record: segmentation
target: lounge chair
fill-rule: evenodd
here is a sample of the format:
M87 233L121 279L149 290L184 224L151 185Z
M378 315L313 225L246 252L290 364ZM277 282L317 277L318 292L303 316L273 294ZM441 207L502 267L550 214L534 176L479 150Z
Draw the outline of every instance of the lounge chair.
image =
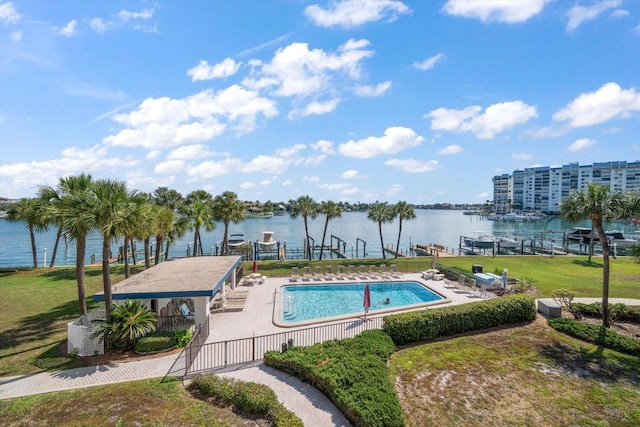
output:
M387 268L386 264L381 264L380 267L380 273L383 278L389 278L390 276L390 274Z
M367 274L366 267L365 265L359 265L359 277L364 280L369 279L369 275Z
M354 280L358 279L357 278L356 274L355 267L354 265L349 265L348 268L348 274L346 275L347 279Z
M346 276L345 274L344 267L343 265L339 265L335 277L339 280L344 280Z
M332 266L326 266L324 276L326 280L333 280L335 276L334 275Z
M320 266L315 266L314 272L312 275L313 279L316 280L320 281L323 279L324 275L322 271L322 267Z
M378 273L376 269L375 265L370 265L369 268L369 277L372 279L378 279L379 277Z
M299 272L298 267L292 267L290 282L296 282L301 279Z
M397 266L396 264L391 264L390 267L391 276L395 278L400 278L404 275L402 273L398 271Z
M305 266L303 272L302 280L310 281L312 278L311 270L309 266Z
M195 313L192 312L187 304L188 303L183 303L180 307L180 311L182 316L187 320L191 320L189 321L195 320Z

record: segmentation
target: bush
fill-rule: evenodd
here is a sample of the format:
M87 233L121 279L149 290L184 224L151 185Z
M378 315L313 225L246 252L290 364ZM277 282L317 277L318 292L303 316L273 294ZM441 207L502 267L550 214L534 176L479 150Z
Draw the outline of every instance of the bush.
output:
M552 318L548 320L548 324L555 329L576 338L617 351L635 356L640 356L640 340L623 336L612 330L599 325L590 324L566 318Z
M174 345L179 348L186 347L189 343L193 337L194 333L192 330L183 329L179 329L181 330L176 331L174 339Z
M283 353L277 352L269 352L265 354L265 364L300 377L317 388L330 398L355 427L361 426L374 427L405 426L404 416L399 400L389 379L389 373L386 363L394 349L393 341L381 330L372 330L363 332L354 338L330 341L308 347L294 347Z
M293 413L282 406L279 402L274 392L267 386L251 382L245 382L233 379L220 377L211 374L195 377L189 386L190 391L196 390L205 396L214 397L226 404L233 404L238 410L269 418L275 427L304 427L302 421Z
M622 303L617 304L610 304L609 308L611 320L614 321L618 320L623 321L628 321L636 323L640 323L640 310L635 309ZM572 303L573 309L581 315L591 317L602 317L602 304L598 302L596 303L587 304L581 303Z
M142 338L137 341L135 347L135 352L140 354L160 352L169 350L174 348L174 342L173 333L157 333L159 334L150 335Z
M383 317L383 329L391 338L396 345L400 345L431 340L441 336L448 336L469 331L534 320L536 316L535 299L527 294L516 294L506 297L486 300L471 304L464 304L455 306L396 314Z

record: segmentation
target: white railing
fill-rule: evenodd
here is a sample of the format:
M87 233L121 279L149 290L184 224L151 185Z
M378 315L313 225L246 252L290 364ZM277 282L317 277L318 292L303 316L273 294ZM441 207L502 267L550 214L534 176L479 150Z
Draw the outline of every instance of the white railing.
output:
M67 324L68 335L67 346L67 352L70 354L75 354L79 356L91 356L99 354L104 354L104 343L102 339L98 338L93 338L92 336L96 329L92 324L93 320L105 319L106 315L105 306L96 309Z

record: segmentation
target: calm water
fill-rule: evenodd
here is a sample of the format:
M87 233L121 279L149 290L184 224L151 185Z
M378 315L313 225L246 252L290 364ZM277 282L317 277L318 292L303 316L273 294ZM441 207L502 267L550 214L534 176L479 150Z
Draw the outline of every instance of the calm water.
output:
M459 248L461 236L473 236L474 232L480 231L499 236L515 236L527 238L534 236L539 239L542 233L548 238L550 230L558 232L557 238L561 238L562 232L571 231L574 226L591 227L589 222L570 224L557 217L532 223L511 223L490 221L479 216L463 215L462 211L434 210L416 210L416 219L404 221L400 245L401 251L408 253L412 244L438 244L455 249ZM367 212L346 212L340 217L329 222L325 244L329 246L329 236L333 234L346 242L343 248L349 257L381 257L381 248L377 223L367 219ZM302 248L304 240L304 227L302 218L292 219L288 216L276 216L269 218L249 218L239 224L231 224L230 233L243 233L246 240L254 241L262 239L262 231L274 231L274 239L287 243L289 249ZM28 232L23 223L15 223L0 219L0 267L33 266ZM55 240L55 231L36 234L38 261L42 266L46 248L47 265L50 261ZM71 241L67 245L61 240L55 265L73 265L75 261L75 242ZM219 243L225 230L219 223L213 232L204 233L202 237L204 253L210 253ZM101 260L101 237L93 233L87 240L87 263ZM383 238L385 247L395 246L398 232L398 221L383 225ZM186 256L193 234L189 233L185 238L173 244L170 249L170 256ZM321 244L324 219L319 217L309 221L309 232L317 245ZM626 223L609 224L606 229L621 229L628 235L633 235L634 226ZM114 242L113 248L117 255L118 242ZM288 258L294 258L297 254L291 254ZM140 243L138 249L143 249Z
M295 285L283 287L283 295L281 313L285 322L297 322L356 313L363 313L364 283L354 284L314 285ZM417 282L372 283L370 286L371 307L370 312L378 310L436 301L443 298ZM389 298L388 305L382 302Z

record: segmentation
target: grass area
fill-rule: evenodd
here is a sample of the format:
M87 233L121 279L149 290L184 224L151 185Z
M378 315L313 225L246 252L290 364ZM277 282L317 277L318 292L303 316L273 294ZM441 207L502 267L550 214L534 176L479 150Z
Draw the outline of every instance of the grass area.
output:
M407 426L440 425L482 426L487 425L552 425L556 426L601 425L640 425L640 362L638 358L607 350L572 339L551 329L543 319L527 325L458 337L402 349L394 354L390 361L390 379L394 384L408 418Z
M442 257L437 260L440 265L453 268L471 275L472 264L482 264L484 272L501 274L504 268L508 269L509 277L522 278L527 277L535 279L538 297L549 297L554 290L563 288L572 290L576 297L601 297L602 281L602 258L594 256L589 264L587 256L517 256L478 257L464 256L466 257ZM260 273L269 276L290 276L292 267L297 267L302 271L303 266L330 265L334 266L341 265L365 265L396 264L399 270L405 272L417 272L431 268L431 257L417 257L413 258L361 259L354 260L338 259L308 262L304 260L290 261L262 261L258 263ZM610 297L627 298L640 298L640 265L630 257L619 257L610 261ZM247 261L244 265L244 271L251 271L252 263Z
M51 393L0 401L0 417L3 426L25 426L29 425L100 426L143 425L150 426L229 426L246 425L243 417L226 408L220 408L193 397L179 381L167 381L163 382L159 379L123 383L55 393Z
M67 369L85 365L82 361L75 358L58 355L58 348L67 336L66 324L79 316L79 311L74 267L58 267L51 269L37 269L0 273L0 314L0 377L33 373L45 370ZM101 267L87 267L85 277L85 290L89 310L97 306L92 297L94 293L103 289ZM112 277L114 283L124 278L122 266L113 266Z

